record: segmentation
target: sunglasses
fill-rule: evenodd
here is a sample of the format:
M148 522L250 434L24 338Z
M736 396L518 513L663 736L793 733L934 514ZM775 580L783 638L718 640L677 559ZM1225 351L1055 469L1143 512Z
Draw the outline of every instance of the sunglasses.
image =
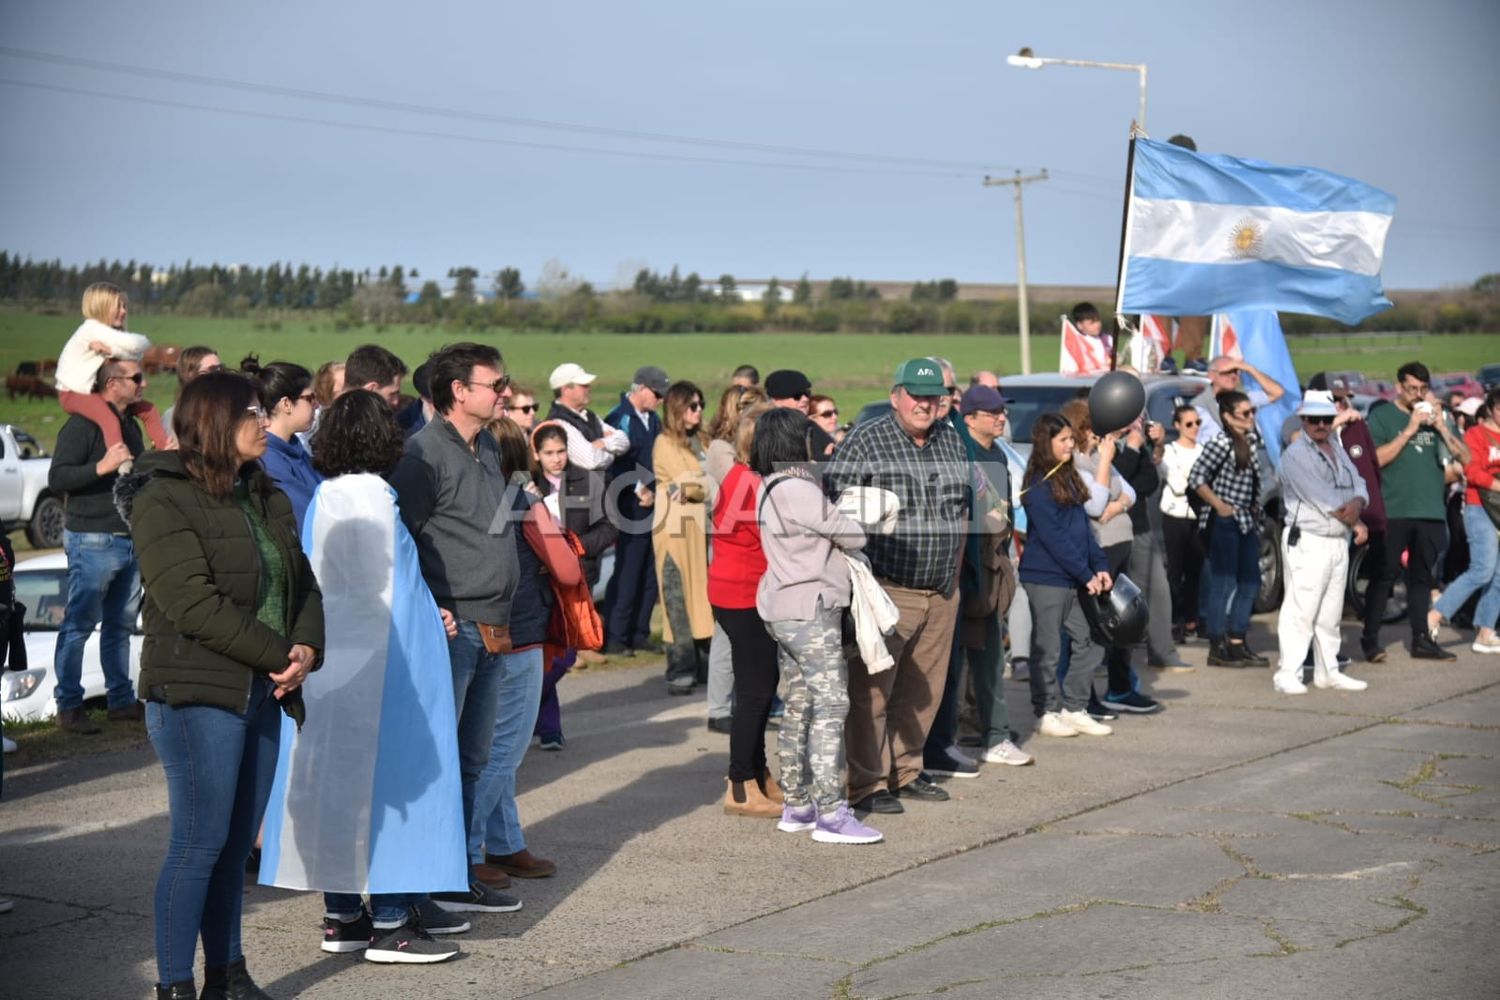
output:
M144 375L140 371L133 374L125 376L112 376L111 379L125 380L133 382L138 386L142 384L144 380Z
M465 384L471 386L479 386L486 387L498 395L504 392L511 384L511 377L508 375L503 375L492 382L482 382L466 381Z
M1310 424L1317 425L1332 425L1334 418L1330 416L1306 416L1302 418Z
M1186 428L1199 427L1201 422L1197 420L1191 421L1181 421L1181 426Z
M540 404L533 404L522 406L509 406L505 408L509 411L516 412L521 412L529 414L535 413L538 409Z
M686 409L693 412L699 412L703 410L703 402L698 401L687 404Z
M245 411L247 415L251 415L258 421L266 421L269 419L267 413L263 407L257 404L247 406Z
M1238 419L1246 419L1254 417L1258 411L1253 407L1234 414Z
M836 408L827 410L820 411L814 414L815 417L824 419L828 418L837 417L839 412Z

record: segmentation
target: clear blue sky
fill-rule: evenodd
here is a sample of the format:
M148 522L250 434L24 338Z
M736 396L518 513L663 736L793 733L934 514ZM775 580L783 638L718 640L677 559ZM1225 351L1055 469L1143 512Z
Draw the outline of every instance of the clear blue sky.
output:
M454 265L517 266L532 280L548 258L603 286L643 266L718 274L1012 282L1016 267L1009 189L981 187L982 174L1049 168L1054 179L1026 188L1029 274L1033 283L1114 283L1127 129L1138 99L1134 74L1073 68L1011 69L1003 57L1027 44L1042 56L1148 63L1150 134L1190 133L1204 150L1328 168L1385 188L1400 199L1383 270L1389 289L1464 285L1500 267L1500 58L1500 5L1492 0L1267 0L1233 5L1167 0L1144 3L846 2L683 3L267 2L236 4L149 0L129 4L61 0L0 5L0 247L41 258L266 263L275 259L363 268L399 262L434 276ZM484 115L874 157L828 158L494 121ZM171 73L254 85L232 88Z

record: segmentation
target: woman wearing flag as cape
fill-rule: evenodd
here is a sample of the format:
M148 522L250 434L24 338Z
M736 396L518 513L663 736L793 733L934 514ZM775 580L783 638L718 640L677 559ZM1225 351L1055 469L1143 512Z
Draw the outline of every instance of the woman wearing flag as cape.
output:
M304 516L303 546L322 585L329 632L326 659L315 684L304 687L309 719L300 732L286 724L265 827L260 882L285 888L324 890L326 912L322 950L337 953L361 951L374 962L433 963L455 956L458 946L434 940L428 933L466 931L426 898L431 893L468 888L455 717L446 641L457 633L452 615L439 609L420 573L414 542L398 515L395 493L383 478L402 454L403 436L387 403L373 392L358 390L340 396L322 415L313 462L325 478ZM370 895L368 912L360 894Z

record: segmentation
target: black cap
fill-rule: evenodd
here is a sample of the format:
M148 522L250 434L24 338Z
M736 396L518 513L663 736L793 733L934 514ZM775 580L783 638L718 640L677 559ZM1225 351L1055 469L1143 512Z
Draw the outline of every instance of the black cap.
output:
M632 379L633 384L647 387L651 389L659 396L665 396L669 386L669 379L667 373L660 367L649 365L638 368Z
M767 395L772 400L797 398L805 394L811 394L812 386L806 375L797 370L779 370L770 373L766 378L764 384Z
M1330 378L1326 372L1320 372L1313 375L1309 380L1307 389L1311 391L1328 391L1338 394L1347 394L1351 392L1350 388L1343 378Z
M430 359L417 367L412 376L412 385L419 397L430 402L432 398L430 392L430 378L433 364Z

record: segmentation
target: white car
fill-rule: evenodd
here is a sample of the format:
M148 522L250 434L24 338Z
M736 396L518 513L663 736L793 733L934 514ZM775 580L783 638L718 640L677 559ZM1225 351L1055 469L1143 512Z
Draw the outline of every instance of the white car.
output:
M7 720L36 720L54 717L57 709L54 697L55 677L53 666L57 632L66 610L68 585L66 556L60 552L18 562L15 568L17 599L27 607L24 622L25 642L29 667L21 671L6 669L0 673L0 714ZM97 627L86 643L83 657L82 680L85 700L104 698L107 684L100 665L99 634ZM142 642L139 619L130 640L129 667L132 683L138 683Z

